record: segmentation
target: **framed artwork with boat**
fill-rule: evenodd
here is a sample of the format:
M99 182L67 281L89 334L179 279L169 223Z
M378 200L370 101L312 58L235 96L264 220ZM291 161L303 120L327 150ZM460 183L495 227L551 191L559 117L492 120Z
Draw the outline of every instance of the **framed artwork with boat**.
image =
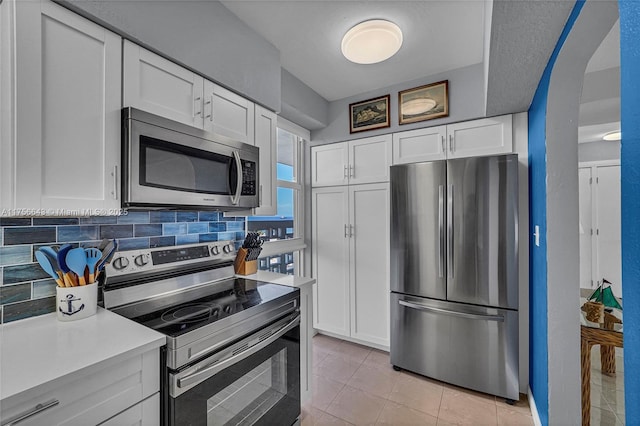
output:
M398 92L398 101L399 124L407 124L437 118L449 116L448 93L448 80L438 82Z
M364 131L382 128L390 127L390 115L389 111L390 95L383 96L354 103L349 105L350 117L350 133L354 133Z

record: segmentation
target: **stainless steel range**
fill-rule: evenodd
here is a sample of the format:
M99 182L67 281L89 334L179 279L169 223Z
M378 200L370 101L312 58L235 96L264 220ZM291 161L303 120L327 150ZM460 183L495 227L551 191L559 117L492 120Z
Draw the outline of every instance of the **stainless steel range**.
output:
M163 353L162 392L162 416L164 425L291 425L300 415L300 337L299 289L242 278L235 278L232 264L236 254L233 240L209 243L119 252L108 267L103 295L105 308L167 335L166 349Z

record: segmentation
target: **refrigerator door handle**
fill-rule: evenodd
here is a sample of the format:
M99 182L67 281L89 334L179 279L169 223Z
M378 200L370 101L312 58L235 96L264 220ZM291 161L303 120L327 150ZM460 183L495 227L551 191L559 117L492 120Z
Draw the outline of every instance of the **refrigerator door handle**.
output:
M454 262L453 243L453 200L454 186L452 185L448 185L447 198L447 247L448 251L447 260L447 271L450 278L454 278L453 267Z
M439 253L438 266L438 274L439 278L443 278L444 260L445 241L444 220L444 185L439 185L438 190L439 201L438 210L439 242L439 248L438 255Z
M453 311L445 309L437 308L424 305L417 303L400 300L399 304L406 307L428 312L440 313L441 314L477 320L504 322L504 315L488 315L467 313L458 311Z

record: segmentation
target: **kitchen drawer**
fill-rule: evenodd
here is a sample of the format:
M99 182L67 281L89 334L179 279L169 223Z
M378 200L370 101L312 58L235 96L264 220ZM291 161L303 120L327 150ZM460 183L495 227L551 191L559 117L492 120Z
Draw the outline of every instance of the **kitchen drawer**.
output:
M122 412L103 423L99 426L156 426L160 424L160 400L159 393L155 393L154 395L135 405Z
M68 375L1 401L2 408L1 425L8 424L17 417L30 413L35 413L19 423L21 426L36 425L95 425L108 419L159 391L159 351L156 349L117 363L106 361L72 375ZM49 406L46 410L38 405ZM69 353L70 358L75 353ZM30 374L27 370L23 374Z

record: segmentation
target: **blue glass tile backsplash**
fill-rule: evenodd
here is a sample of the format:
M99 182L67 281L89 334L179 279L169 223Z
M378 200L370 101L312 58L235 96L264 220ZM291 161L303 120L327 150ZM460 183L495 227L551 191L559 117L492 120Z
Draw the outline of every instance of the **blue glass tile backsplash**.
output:
M234 239L241 242L246 234L246 222L244 217L225 217L219 212L176 211L134 211L122 216L69 218L51 217L25 218L0 218L0 324L52 312L54 308L55 283L35 262L34 251L44 245L70 243L75 246L96 247L102 238L117 238L121 250L168 246Z

